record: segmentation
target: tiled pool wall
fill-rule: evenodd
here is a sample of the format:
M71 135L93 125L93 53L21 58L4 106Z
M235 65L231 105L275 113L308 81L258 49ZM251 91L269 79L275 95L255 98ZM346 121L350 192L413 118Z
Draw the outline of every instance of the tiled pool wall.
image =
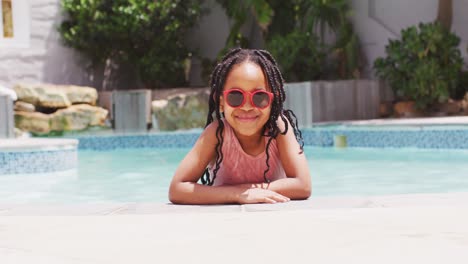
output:
M91 136L79 137L79 149L96 150L109 150L127 148L187 148L193 146L200 134L200 132L184 132L182 133L163 133L139 135L123 135L101 136Z
M66 149L64 150L55 150L33 151L24 151L0 152L0 174L41 173L59 171L63 171L76 168L78 163L77 150L75 149Z
M349 147L401 148L405 147L414 148L461 149L468 149L468 128L462 128L448 129L444 127L432 127L419 127L400 129L393 128L383 129L343 128L328 128L308 129L302 130L302 135L306 146L332 147L334 143L334 137L337 135L344 135L347 139L347 143ZM109 150L123 148L188 148L193 146L201 132L184 132L182 133L166 133L139 135L99 136L88 136L79 138L79 149L88 150Z
M467 149L468 149L468 128L458 128L448 129L444 127L432 127L428 126L401 129L391 128L386 129L340 128L332 128L322 127L315 129L306 129L301 131L306 146L330 147L334 145L334 137L341 134L347 138L347 146L352 147L402 148ZM78 164L76 144L73 148L49 150L28 150L0 151L0 174L39 173L45 172L62 171L76 168ZM79 137L78 149L85 150L95 150L102 151L126 148L188 148L192 147L200 135L200 131L192 132L161 133L138 135L85 136Z
M423 129L405 130L390 130L382 131L376 130L372 131L358 130L340 130L306 131L303 134L305 145L328 147L333 146L335 135L342 135L346 136L348 147L391 148L423 148L446 149L468 149L468 130L461 129L459 130L451 130L431 129L421 128Z

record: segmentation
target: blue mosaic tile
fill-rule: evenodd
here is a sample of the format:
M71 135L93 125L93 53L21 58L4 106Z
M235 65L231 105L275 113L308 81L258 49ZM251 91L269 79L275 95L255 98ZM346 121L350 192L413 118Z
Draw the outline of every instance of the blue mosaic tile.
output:
M328 147L333 146L333 140L335 135L344 135L347 139L348 146L353 147L401 148L406 147L417 148L468 149L468 130L461 129L457 130L424 129L416 130L343 130L331 130L327 131L323 130L316 131L312 130L303 131L305 145Z
M334 137L338 135L346 135L348 147L406 148L463 149L468 149L468 129L450 129L438 127L424 127L407 129L383 128L376 129L350 128L322 128L318 129L308 129L302 131L305 146L331 147L334 143ZM193 146L200 135L200 131L186 132L135 135L91 136L79 137L78 149L105 151L126 148L189 148ZM78 162L77 149L67 150L31 151L19 152L0 152L0 174L33 173L60 171L76 168Z
M330 147L333 146L335 135L343 135L347 137L348 146L353 147L403 148L401 147L429 148L468 149L468 129L442 129L439 127L419 127L408 129L382 128L376 129L350 128L326 128L302 130L302 133L305 145L310 146ZM199 131L195 132L181 132L142 135L96 136L79 137L79 149L102 150L101 151L124 148L188 148L192 147L200 135Z
M123 135L115 136L93 137L88 136L79 138L79 149L100 150L109 150L125 148L185 148L193 146L200 134L199 132L189 133L159 134L137 135Z
M0 174L40 173L62 171L76 168L78 162L77 149L71 149L69 150L39 151L9 152L0 152Z

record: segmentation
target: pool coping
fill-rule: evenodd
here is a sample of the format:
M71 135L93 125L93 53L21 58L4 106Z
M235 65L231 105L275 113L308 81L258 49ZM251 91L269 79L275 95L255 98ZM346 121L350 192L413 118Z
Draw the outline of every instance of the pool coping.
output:
M445 117L438 117L416 118L394 118L380 119L358 120L336 121L318 122L313 124L320 125L366 125L379 126L408 125L412 126L425 125L468 125L468 116L447 116Z
M299 201L291 201L287 203L267 204L223 205L177 205L169 203L152 202L144 203L102 203L70 204L0 204L0 216L97 216L134 215L196 213L242 213L272 211L320 210L341 209L403 208L404 207L468 207L468 192L455 192L451 193L404 194L394 195L372 196L330 196L312 197L307 200Z
M0 258L8 263L38 263L59 264L66 263L83 264L96 263L220 263L240 263L244 262L255 263L303 263L313 261L320 263L414 263L437 264L446 262L464 264L468 258L466 247L468 242L468 203L452 205L447 201L428 206L428 203L406 205L394 200L394 207L356 207L319 210L274 210L212 212L200 213L194 210L183 213L82 215L34 215L0 216ZM264 204L263 208L272 207Z
M76 149L80 141L78 139L46 138L20 138L18 139L0 139L0 152L8 152L31 151L46 151L65 150Z
M77 168L78 160L78 148L79 140L75 139L37 138L22 138L18 139L0 139L0 176L7 174L36 173L59 172Z

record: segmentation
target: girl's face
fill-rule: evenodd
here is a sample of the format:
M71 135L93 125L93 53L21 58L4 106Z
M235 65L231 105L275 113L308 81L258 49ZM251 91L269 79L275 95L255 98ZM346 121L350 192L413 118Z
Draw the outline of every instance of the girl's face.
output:
M237 136L247 136L260 135L264 126L269 118L271 110L271 104L264 108L259 108L252 104L251 97L252 94L244 93L246 99L244 104L238 107L232 107L222 95L220 99L220 109L224 114L225 118L235 132ZM252 93L259 90L266 91L271 91L267 85L266 79L260 66L252 62L246 61L239 64L235 65L228 74L224 87L224 91L236 89ZM254 100L258 99L258 95ZM239 91L237 94L241 94Z

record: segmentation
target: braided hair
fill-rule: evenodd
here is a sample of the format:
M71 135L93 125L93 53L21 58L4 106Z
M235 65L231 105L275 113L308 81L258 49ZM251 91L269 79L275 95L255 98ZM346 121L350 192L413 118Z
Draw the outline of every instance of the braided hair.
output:
M264 136L269 137L266 146L266 168L263 176L266 183L271 182L266 176L270 168L269 162L270 156L268 151L273 139L275 139L280 134L285 135L289 128L290 123L300 147L300 153L302 153L304 144L301 131L299 130L296 116L291 110L283 109L283 104L286 97L284 89L284 80L280 71L278 65L272 55L267 50L260 50L236 48L228 52L216 66L211 76L210 85L211 90L209 100L209 109L205 128L215 120L221 120L223 115L220 111L220 100L228 74L234 65L247 61L252 62L260 66L267 80L267 84L274 96L271 106L271 111L270 116L263 129ZM215 148L216 156L212 178L207 168L201 178L203 185L213 185L215 179L219 170L224 157L222 152L224 128L224 122L218 122L218 126L216 132L217 143ZM285 125L284 131L280 131L277 125L278 116L282 119Z

